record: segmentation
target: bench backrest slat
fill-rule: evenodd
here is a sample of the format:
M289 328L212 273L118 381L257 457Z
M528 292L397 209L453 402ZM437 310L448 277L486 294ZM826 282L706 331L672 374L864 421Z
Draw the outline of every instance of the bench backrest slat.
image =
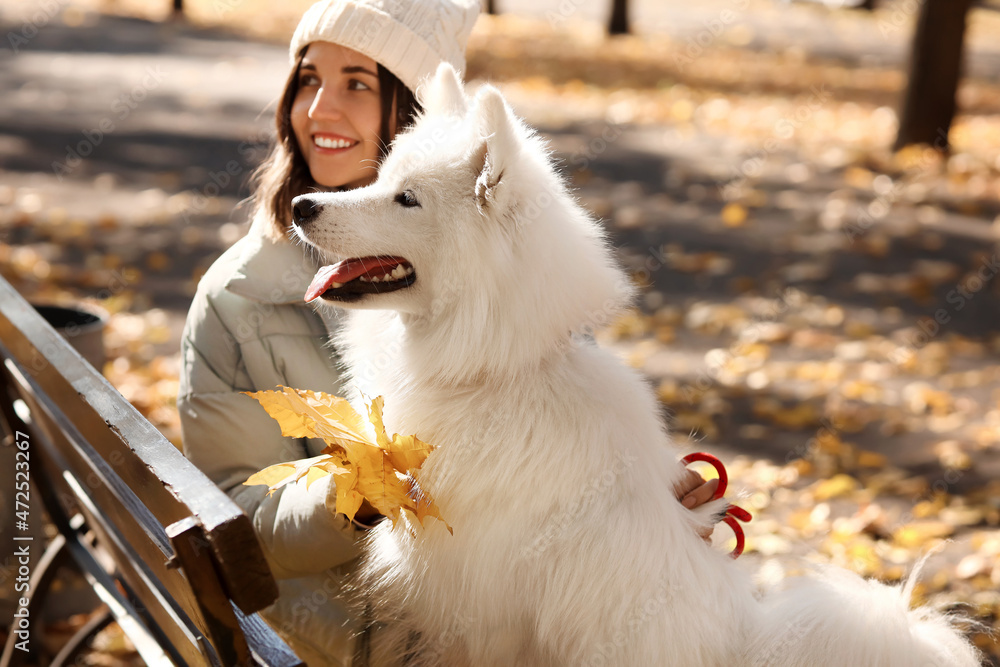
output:
M194 593L180 571L167 569L166 564L175 554L162 526L142 526L143 512L132 513L120 499L114 491L123 484L107 481L115 479L106 462L85 456L89 447L61 430L59 422L46 408L44 396L37 394L34 385L11 359L5 358L6 388L23 401L28 412L23 428L31 434L31 456L36 484L42 476L50 515L64 526L69 524L68 516L59 512L67 507L82 514L88 528L94 532L100 548L113 558L119 577L138 604L144 621L154 633L164 639L173 657L185 664L207 664L206 651L212 651L200 642L197 627L200 619ZM158 532L162 539L153 541L149 536ZM0 344L0 356L8 351Z
M91 564L100 569L99 551L114 559L114 573L149 631L179 664L268 665L291 667L302 663L254 613L273 602L278 591L247 515L186 459L0 277L0 399L5 403L0 414L9 427L31 432L32 480L41 487L45 505L62 533L76 530L69 517L78 513L95 536ZM78 557L90 548L82 540ZM11 409L16 401L24 402L20 411Z
M127 486L144 498L145 504L163 527L189 516L197 516L204 526L209 543L242 546L216 555L222 565L220 575L231 598L245 612L257 611L271 603L278 592L260 547L250 548L257 543L248 517L206 477L196 468L100 375L71 348L6 281L0 280L0 339L12 358L37 385L40 391L58 405L67 419Z
M118 571L127 586L129 597L144 602L139 612L144 616L153 632L164 639L172 657L180 659L183 664L197 665L206 663L206 653L214 650L204 645L205 640L188 615L177 608L175 602L179 588L188 588L174 582L165 587L156 578L156 573L144 567L135 551L117 537L108 520L90 502L83 502L78 506L87 521L87 526L93 530L102 547L113 557Z
M141 580L162 582L156 595L162 597L165 589L186 616L199 620L199 609L187 580L179 570L167 568L167 562L175 555L164 527L146 518L150 515L138 498L114 476L109 466L95 454L88 456L93 451L88 444L74 439L72 426L53 418L52 410L58 409L28 387L19 394L29 407L32 421L47 442L35 444L34 453L47 470L47 479L60 496L60 505L71 499L85 515L89 525L100 533L105 545L121 556L115 562L120 565L138 564L137 568L129 568L129 583L136 587L144 587ZM131 502L124 502L115 490L120 490Z

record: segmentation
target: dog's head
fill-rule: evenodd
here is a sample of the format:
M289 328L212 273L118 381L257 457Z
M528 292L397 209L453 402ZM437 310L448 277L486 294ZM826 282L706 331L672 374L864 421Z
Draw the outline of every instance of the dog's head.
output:
M406 314L407 322L427 325L450 337L449 351L463 338L477 347L479 354L490 354L482 345L516 358L536 354L524 348L566 340L572 330L601 323L617 311L632 292L608 250L601 228L569 195L551 163L546 146L512 113L497 89L487 85L469 100L453 68L444 64L419 94L425 110L412 128L397 137L373 184L350 192L304 195L294 200L295 233L334 262L320 270L307 295L345 307L396 310ZM502 341L499 332L507 332L513 340Z

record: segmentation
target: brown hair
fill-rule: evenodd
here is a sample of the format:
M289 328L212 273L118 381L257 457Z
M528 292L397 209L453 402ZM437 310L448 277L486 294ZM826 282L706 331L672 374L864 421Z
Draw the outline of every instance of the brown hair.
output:
M299 70L308 45L299 53L284 87L276 113L276 138L269 155L253 173L251 179L253 194L252 212L254 216L263 212L269 219L268 234L275 240L284 238L291 221L291 202L293 198L310 190L322 190L322 186L314 182L291 127L291 109L298 91ZM378 73L381 107L380 148L379 159L384 157L391 142L392 109L396 105L395 125L397 133L410 125L421 109L412 92L390 71L378 63Z

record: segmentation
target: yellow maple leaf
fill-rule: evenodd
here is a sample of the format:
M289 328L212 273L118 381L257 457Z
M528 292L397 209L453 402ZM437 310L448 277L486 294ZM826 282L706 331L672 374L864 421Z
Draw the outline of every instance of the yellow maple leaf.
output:
M279 424L284 436L321 438L327 445L321 455L310 459L273 465L251 476L245 484L268 484L270 493L284 485L305 477L307 485L327 475L333 475L336 491L326 498L326 506L332 513L341 513L352 519L365 500L395 523L403 512L409 512L420 524L427 515L443 521L435 502L418 486L415 474L434 447L412 436L386 435L382 418L383 398L379 396L368 404L368 422L352 408L345 399L324 393L280 387L278 391L244 392L258 401Z
M268 495L285 485L305 477L307 485L311 485L312 482L330 473L324 470L325 463L329 456L323 455L312 458L291 462L272 465L252 475L244 484L250 485L265 484L269 486Z
M271 417L277 420L284 436L321 438L329 445L331 440L337 443L371 443L364 420L345 399L325 393L281 387L279 391L243 392L259 401Z
M419 469L423 462L431 451L432 447L418 439L414 435L406 436L395 434L391 440L387 437L382 418L383 399L380 395L372 401L369 407L369 419L374 426L379 447L388 452L388 456L394 467L399 470L413 471Z

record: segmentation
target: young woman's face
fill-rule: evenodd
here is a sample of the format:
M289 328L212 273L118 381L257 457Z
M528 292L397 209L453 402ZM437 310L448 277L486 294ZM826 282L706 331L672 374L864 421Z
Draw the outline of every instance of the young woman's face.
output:
M299 71L297 92L291 108L292 129L315 183L327 187L361 187L375 180L379 151L381 120L381 103L377 65L374 60L348 48L328 42L314 42L308 46Z

